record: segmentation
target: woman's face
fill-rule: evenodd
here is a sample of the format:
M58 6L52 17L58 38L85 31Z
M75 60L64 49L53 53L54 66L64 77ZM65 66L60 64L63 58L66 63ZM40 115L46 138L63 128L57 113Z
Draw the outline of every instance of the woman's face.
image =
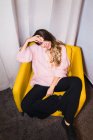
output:
M44 40L41 45L41 47L49 49L51 48L51 41L48 41Z
M38 39L38 42L41 47L49 49L51 48L51 41L44 40L43 37L42 37L39 35L37 35Z

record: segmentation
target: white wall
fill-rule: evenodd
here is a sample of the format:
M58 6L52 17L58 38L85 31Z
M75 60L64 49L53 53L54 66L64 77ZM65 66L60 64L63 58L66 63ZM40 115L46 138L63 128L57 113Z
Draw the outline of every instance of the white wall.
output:
M4 68L3 62L2 61L0 57L0 91L1 91L7 88L8 86L9 88L9 82L6 72Z
M30 12L29 10L30 14L30 34L32 35L37 29L44 28L48 30L49 29L51 14L53 4L53 0L31 0L30 3Z
M30 21L29 16L29 0L16 0L16 2L15 0L13 4L16 4L14 5L15 7L15 12L17 17L16 17L18 28L19 41L20 45L23 45L24 41L25 43L26 38L30 36L30 32L29 28L30 30L29 23L29 19Z
M44 28L48 29L49 27L50 20L52 7L53 0L16 0L15 3L16 9L16 13L18 22L17 25L18 23L19 39L20 45L24 45L23 44L27 37L34 35L33 34L37 29Z
M66 41L68 23L69 21L70 13L72 2L74 0L54 0L53 5L51 18L50 25L50 30L56 37L64 42Z
M0 76L0 79L2 83L2 85L6 85L5 89L6 88L11 87L15 79L18 68L18 63L15 58L16 58L17 51L19 46L17 34L15 25L13 13L12 4L11 0L4 0L0 1L0 55L2 62L0 64L0 73L1 73L0 75L3 74L3 78L2 80ZM7 85L7 81L8 79L9 83ZM2 88L4 87L0 87L0 89Z
M17 0L15 1L16 7L16 11L18 22L19 37L20 45L24 45L23 44L26 38L32 35L37 29L44 28L50 30L56 37L64 42L74 45L76 34L78 22L82 0L75 1L73 0L26 0L28 1L22 0Z
M91 82L93 85L93 0L86 0L84 6L82 17L80 27L78 38L77 43L77 45L81 46L84 58L84 62L85 64L84 66L85 74Z
M52 11L50 25L50 31L59 39L68 44L74 45L75 41L75 40L77 33L78 22L80 14L82 2L84 0L77 0L79 1L71 0L54 0L53 2L53 6Z

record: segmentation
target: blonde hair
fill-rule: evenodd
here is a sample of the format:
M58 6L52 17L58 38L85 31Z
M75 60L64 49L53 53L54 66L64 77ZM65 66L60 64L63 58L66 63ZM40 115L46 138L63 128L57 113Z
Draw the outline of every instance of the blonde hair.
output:
M39 36L43 37L43 39L47 41L51 41L51 48L47 50L50 54L50 63L56 65L54 66L59 66L60 65L62 60L61 61L62 56L61 58L62 53L61 50L62 52L62 47L60 46L64 45L64 46L66 45L62 42L57 40L56 39L53 34L52 34L48 31L44 29L40 29L36 31L33 36L37 35L41 35Z
M61 64L62 60L62 45L66 46L65 45L64 43L60 41L55 41L57 42L52 43L50 50L49 48L50 56L50 62L52 65L59 66Z

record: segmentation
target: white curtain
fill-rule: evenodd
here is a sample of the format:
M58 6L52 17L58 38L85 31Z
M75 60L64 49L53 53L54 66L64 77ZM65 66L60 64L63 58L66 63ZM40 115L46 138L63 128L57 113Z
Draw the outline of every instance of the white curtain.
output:
M19 45L18 38L18 36L15 23L13 9L12 5L12 1L10 0L0 0L0 60L1 58L0 67L0 90L3 90L9 87L12 87L17 73L18 67L18 63L16 61L16 56Z
M44 28L48 30L54 34L56 38L60 39L61 40L66 43L74 45L77 31L78 27L79 20L82 2L84 0L77 0L79 1L71 0L6 0L0 0L0 90L2 90L13 86L16 76L19 67L19 63L16 61L16 57L19 46L23 45L23 44L27 38L33 35L33 34L37 29Z
M82 15L82 17L80 27L78 36L77 40L77 44L78 46L82 46L82 49L84 61L83 60L84 64L84 68L85 74L91 83L93 84L93 0L86 0L84 4Z

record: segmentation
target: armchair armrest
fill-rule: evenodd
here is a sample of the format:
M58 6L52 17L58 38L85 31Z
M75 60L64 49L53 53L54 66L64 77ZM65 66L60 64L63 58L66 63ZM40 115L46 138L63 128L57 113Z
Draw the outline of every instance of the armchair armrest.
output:
M31 67L31 65L32 67L31 62L27 63L21 63L17 76L13 87L13 96L16 103L17 107L20 112L22 112L21 105L18 103L22 103L21 102L24 96L24 94L27 88L29 82L32 69Z
M86 96L85 83L84 76L83 63L82 59L82 55L81 48L79 47L75 47L77 46L73 47L72 45L73 52L72 50L73 54L72 52L72 61L71 65L72 63L71 68L72 76L78 76L82 81L82 88L81 95L79 103L79 106L77 111L78 113L84 104L86 99Z

